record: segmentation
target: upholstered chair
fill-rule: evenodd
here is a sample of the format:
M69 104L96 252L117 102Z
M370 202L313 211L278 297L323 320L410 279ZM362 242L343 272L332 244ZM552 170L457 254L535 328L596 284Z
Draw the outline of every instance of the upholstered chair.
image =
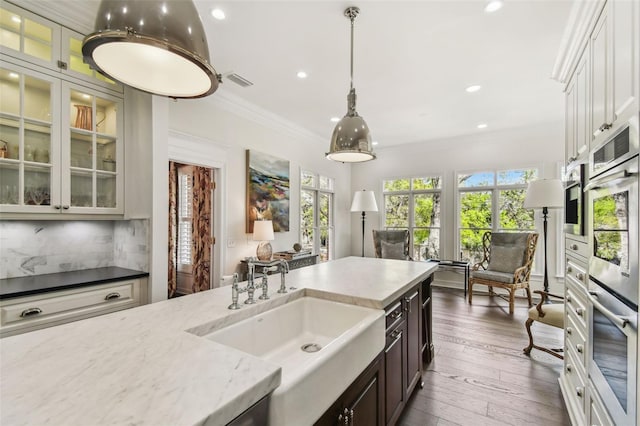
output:
M490 297L495 295L493 288L501 288L508 290L509 314L513 314L516 290L521 289L525 290L529 305L532 306L531 292L529 286L530 275L538 237L538 233L498 232L486 232L483 236L483 260L472 267L469 283L469 303L472 303L473 285L488 285Z
M542 296L541 301L535 306L529 309L528 318L525 323L525 327L527 331L529 339L529 345L523 350L528 356L533 348L546 352L558 358L563 359L563 356L559 354L563 349L551 349L534 344L531 330L531 326L535 321L558 328L564 329L564 313L565 303L555 303L551 304L547 303L549 297L552 297L563 300L565 298L544 291L536 290L535 292Z
M412 260L409 254L409 230L373 230L373 239L375 251L375 256L378 258L407 260Z

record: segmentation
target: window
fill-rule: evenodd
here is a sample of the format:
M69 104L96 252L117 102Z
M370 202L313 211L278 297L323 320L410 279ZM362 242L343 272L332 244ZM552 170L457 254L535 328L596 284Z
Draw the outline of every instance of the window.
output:
M414 260L420 260L432 258L440 259L441 249L440 243L442 179L441 175L387 180L383 181L384 209L384 229L408 229L410 233L410 251Z
M178 270L186 272L190 271L192 260L192 233L193 187L192 166L180 166L178 170L178 238L177 256Z
M537 169L520 169L514 170L479 172L457 175L458 195L458 244L461 259L469 261L473 264L482 260L482 235L487 231L527 231L535 229L533 211L522 207L528 182L537 178Z
M310 249L314 253L319 254L319 261L324 262L333 258L333 192L334 184L333 179L302 170L301 175L300 214L300 239L303 249Z

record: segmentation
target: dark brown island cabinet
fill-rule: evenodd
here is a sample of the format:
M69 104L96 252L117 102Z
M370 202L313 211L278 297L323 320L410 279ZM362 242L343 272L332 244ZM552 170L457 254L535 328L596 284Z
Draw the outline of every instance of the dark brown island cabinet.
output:
M412 288L401 297L386 308L386 342L385 349L335 402L315 424L319 426L333 425L376 426L395 425L399 418L411 394L418 385L422 387L423 362L428 363L433 359L433 346L431 338L431 276L424 281Z

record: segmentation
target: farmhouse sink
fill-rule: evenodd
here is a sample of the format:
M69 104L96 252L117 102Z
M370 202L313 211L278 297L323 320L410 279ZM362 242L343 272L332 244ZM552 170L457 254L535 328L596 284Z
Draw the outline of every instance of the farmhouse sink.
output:
M281 385L272 393L270 401L270 425L312 424L340 395L384 347L384 311L325 300L307 296L297 299L255 316L228 326L205 336L212 341L235 348L280 366L282 370Z

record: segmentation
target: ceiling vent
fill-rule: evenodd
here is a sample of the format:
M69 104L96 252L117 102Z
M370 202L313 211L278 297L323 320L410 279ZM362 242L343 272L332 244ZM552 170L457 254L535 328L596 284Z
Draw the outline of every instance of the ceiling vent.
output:
M226 74L225 77L235 83L242 87L248 87L253 85L253 83L252 82L237 74L232 72L233 73Z

